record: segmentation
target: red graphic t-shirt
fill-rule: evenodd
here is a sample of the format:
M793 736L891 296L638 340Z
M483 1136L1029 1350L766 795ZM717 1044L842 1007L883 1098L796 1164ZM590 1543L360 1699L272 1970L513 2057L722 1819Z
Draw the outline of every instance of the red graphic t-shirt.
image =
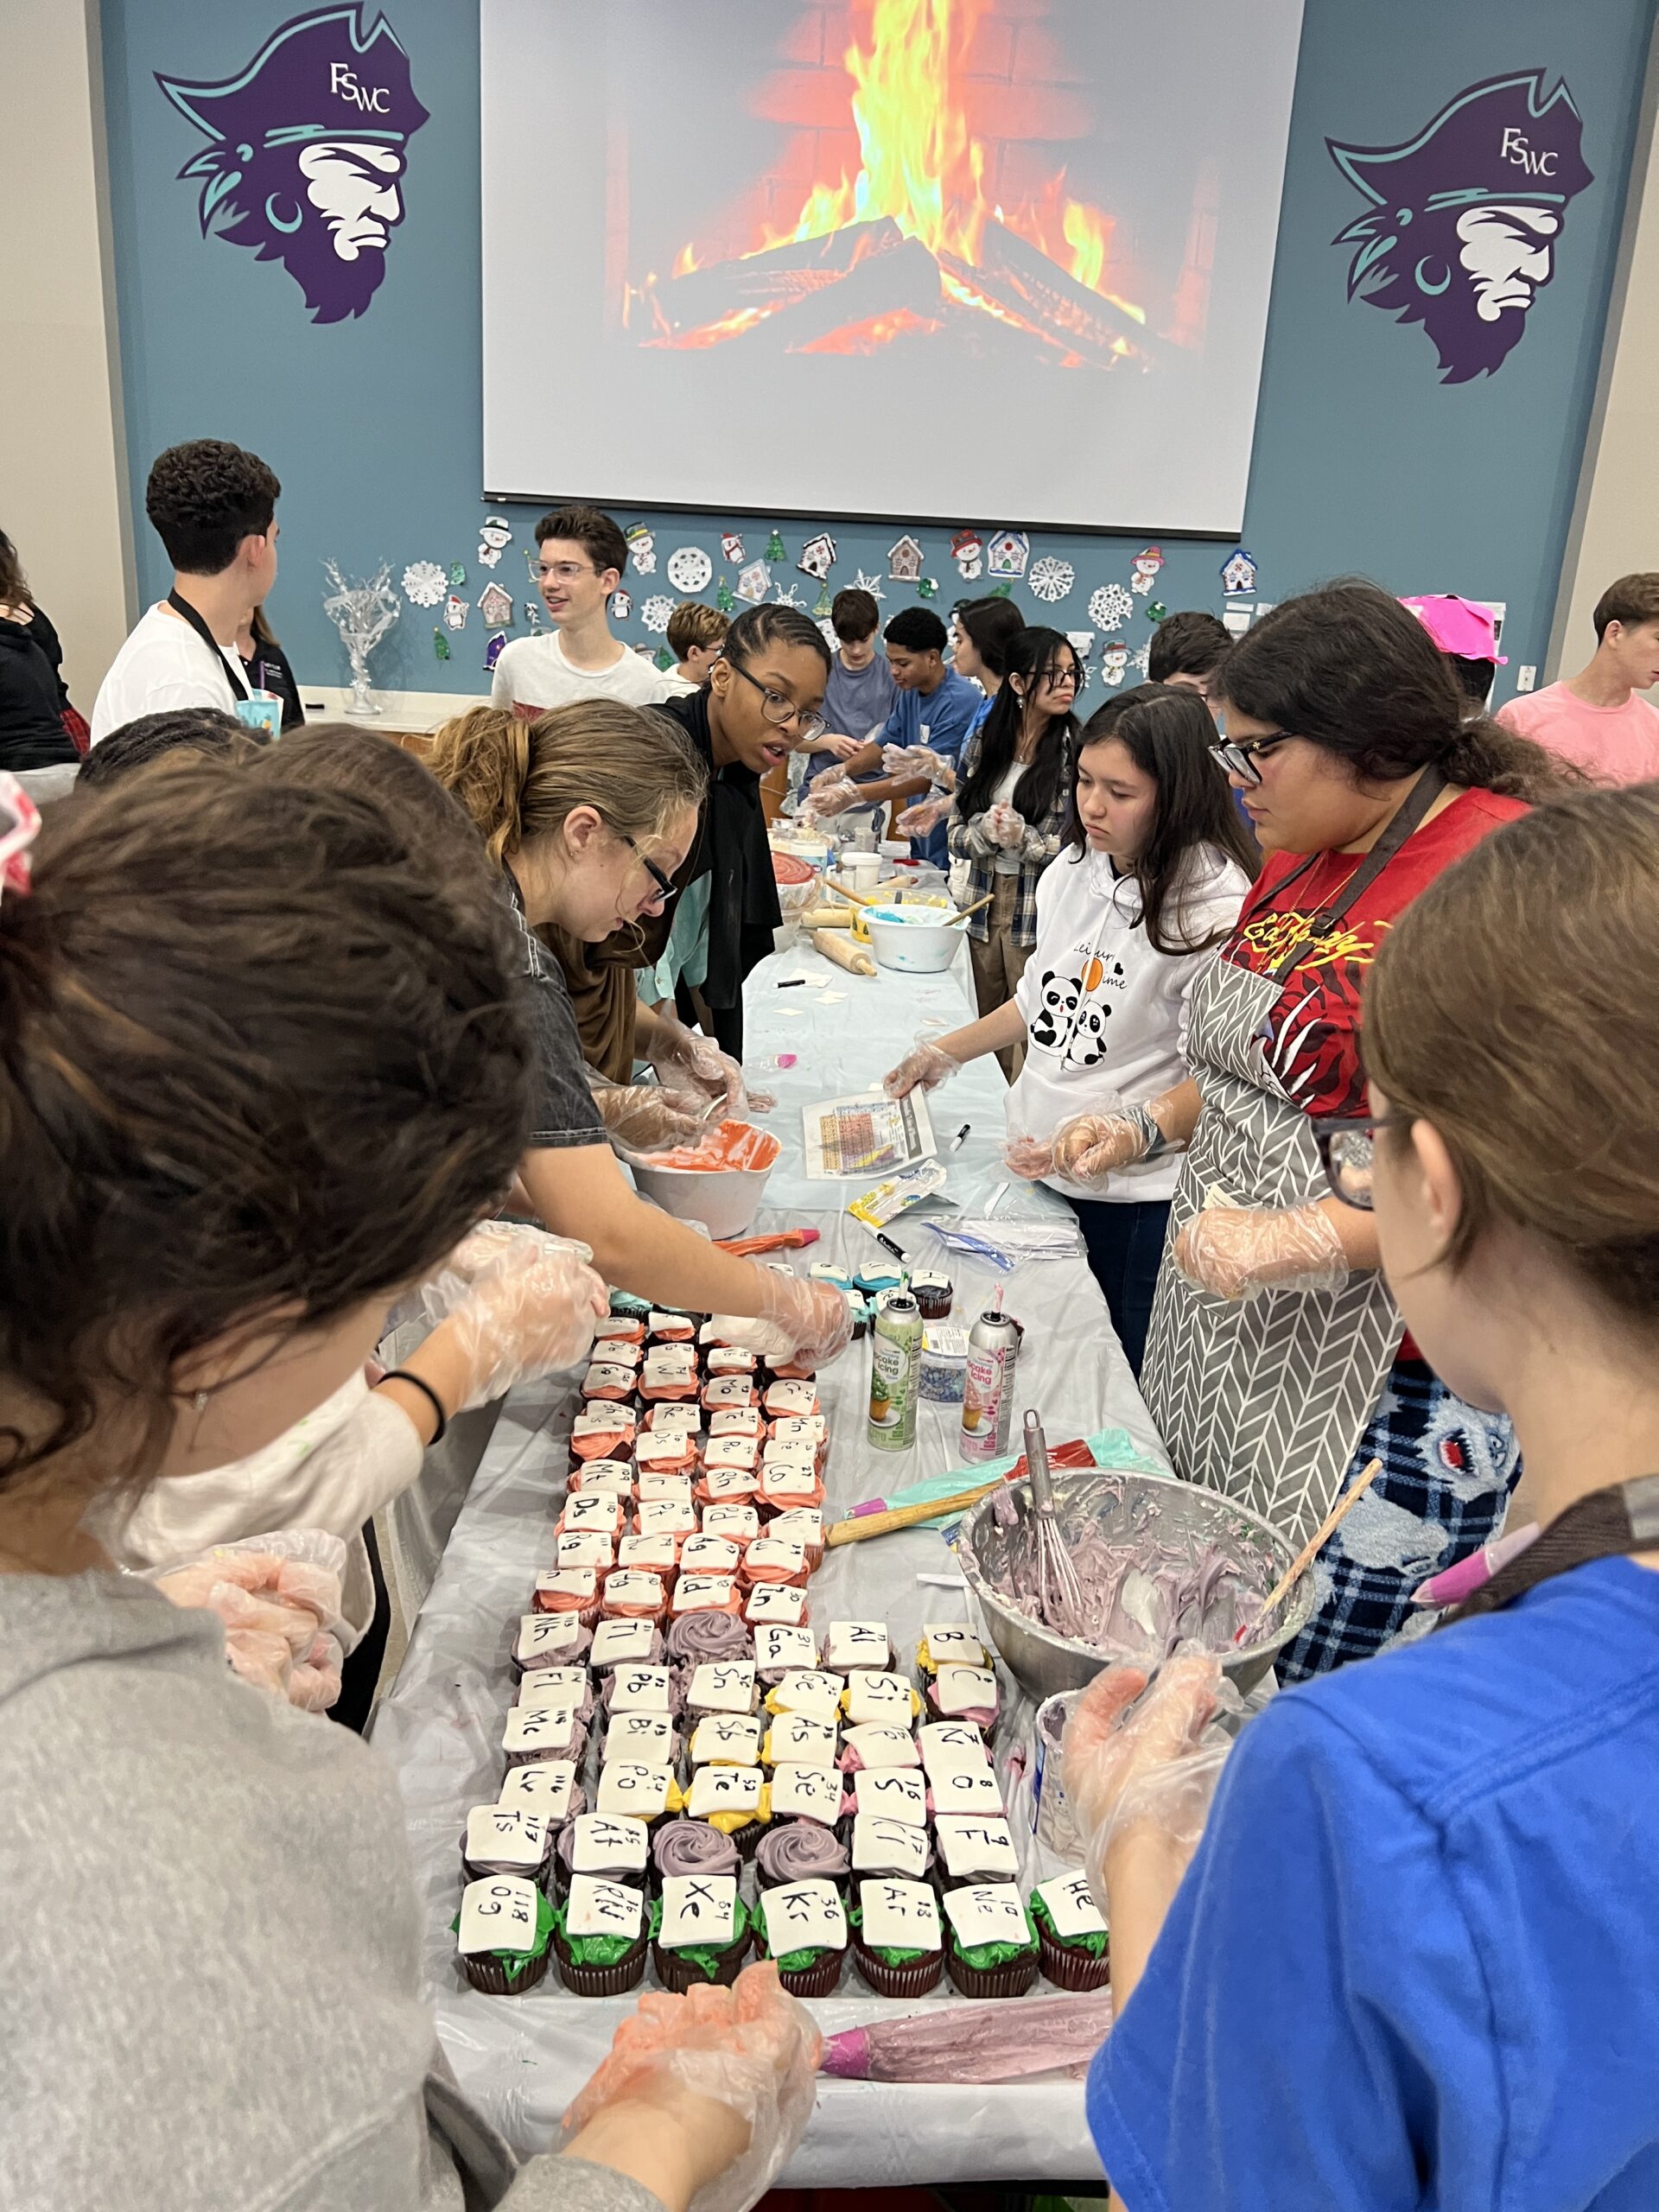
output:
M1413 833L1329 937L1309 940L1310 925L1322 910L1339 899L1364 856L1339 851L1325 853L1281 893L1279 887L1303 865L1305 855L1278 852L1268 856L1223 957L1256 973L1271 973L1299 942L1306 944L1306 956L1288 972L1267 1021L1265 1040L1268 1061L1292 1098L1309 1115L1359 1113L1364 1110L1364 1084L1358 1048L1360 1001L1365 975L1394 920L1427 884L1486 836L1528 810L1522 802L1473 789Z

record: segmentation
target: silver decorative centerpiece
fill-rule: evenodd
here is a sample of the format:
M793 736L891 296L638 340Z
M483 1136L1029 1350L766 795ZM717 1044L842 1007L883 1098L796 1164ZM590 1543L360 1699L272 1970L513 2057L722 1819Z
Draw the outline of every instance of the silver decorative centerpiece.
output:
M331 590L324 601L324 610L336 627L346 649L353 678L351 696L344 713L352 719L378 718L385 710L373 696L368 668L368 657L399 617L400 605L391 583L389 564L383 563L372 579L353 582L343 576L336 562L328 558L323 563Z

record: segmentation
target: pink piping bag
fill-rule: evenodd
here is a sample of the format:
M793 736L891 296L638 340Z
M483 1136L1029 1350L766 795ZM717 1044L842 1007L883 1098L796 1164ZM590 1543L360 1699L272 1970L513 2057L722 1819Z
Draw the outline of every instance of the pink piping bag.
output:
M842 2031L824 2039L819 2071L839 2078L912 2082L996 2084L1049 2074L1080 2079L1110 2028L1112 2015L1109 1991L993 2005L948 2006Z

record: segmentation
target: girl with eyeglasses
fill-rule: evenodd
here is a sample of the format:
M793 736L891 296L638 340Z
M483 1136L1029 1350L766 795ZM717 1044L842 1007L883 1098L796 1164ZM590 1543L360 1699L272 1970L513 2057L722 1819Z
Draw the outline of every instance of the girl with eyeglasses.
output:
M1217 2206L1505 2207L1508 2212L1636 2212L1659 2202L1659 1917L1652 1873L1659 1833L1659 1180L1651 1119L1659 1057L1659 785L1614 793L1583 791L1510 822L1441 873L1380 937L1363 995L1368 1128L1348 1129L1338 1173L1370 1211L1330 1203L1338 1226L1362 1230L1421 1354L1463 1401L1513 1421L1540 1534L1448 1614L1415 1616L1437 1632L1267 1703L1232 1744L1210 1721L1222 1688L1214 1658L1176 1658L1148 1690L1144 1673L1108 1669L1074 1713L1064 1749L1063 1782L1110 1929L1115 2024L1089 2075L1088 2118L1120 2212Z
M1376 586L1356 581L1284 601L1236 645L1220 673L1220 760L1268 857L1235 930L1194 993L1185 1051L1192 1077L1128 1115L1104 1117L1085 1167L1090 1180L1185 1147L1141 1386L1179 1473L1250 1503L1300 1544L1372 1455L1384 1469L1318 1560L1319 1607L1279 1660L1281 1678L1293 1680L1376 1650L1401 1629L1414 1584L1480 1548L1500 1522L1516 1466L1509 1424L1463 1403L1423 1361L1382 1276L1371 1223L1329 1195L1314 1140L1315 1117L1355 1112L1363 1100L1358 1019L1361 988L1380 948L1414 898L1471 847L1563 783L1551 758L1485 721L1466 721L1456 683L1421 624Z

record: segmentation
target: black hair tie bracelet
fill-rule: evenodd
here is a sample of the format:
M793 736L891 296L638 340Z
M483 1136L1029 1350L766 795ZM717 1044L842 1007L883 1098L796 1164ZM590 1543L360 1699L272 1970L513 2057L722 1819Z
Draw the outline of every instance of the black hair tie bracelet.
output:
M436 1420L436 1427L426 1447L430 1448L441 1442L447 1432L448 1416L436 1391L423 1378L409 1370L401 1368L389 1370L380 1377L376 1388L392 1380L398 1380L414 1388L426 1397L432 1406Z

